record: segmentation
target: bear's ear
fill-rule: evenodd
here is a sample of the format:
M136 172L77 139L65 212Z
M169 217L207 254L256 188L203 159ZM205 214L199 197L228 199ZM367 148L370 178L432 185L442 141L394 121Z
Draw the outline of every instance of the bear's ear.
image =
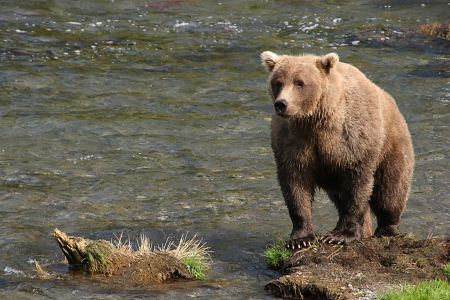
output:
M335 53L329 53L329 54L319 57L319 67L325 71L325 73L329 74L334 66L336 65L339 60L339 56Z
M278 55L274 53L269 51L265 51L260 55L262 62L262 66L263 64L270 73L274 68L276 64L279 60L279 56Z

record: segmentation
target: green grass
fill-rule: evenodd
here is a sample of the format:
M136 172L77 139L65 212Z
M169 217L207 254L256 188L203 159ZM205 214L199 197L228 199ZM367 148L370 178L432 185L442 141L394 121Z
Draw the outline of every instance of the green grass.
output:
M422 282L414 286L408 285L404 286L402 290L391 290L377 297L377 300L450 300L450 286L448 282L440 280L433 280L431 281Z
M450 279L450 263L447 263L443 268L444 274L449 281Z
M187 236L182 236L178 245L176 245L172 242L168 242L164 245L157 247L156 252L169 253L180 261L183 265L195 278L202 279L206 279L207 277L206 273L210 268L211 264L211 260L209 248L204 245L201 240L196 240L196 234L194 237L188 240ZM141 242L140 251L148 251L151 247L147 237L141 237Z
M273 245L270 245L263 255L265 257L266 263L269 268L274 268L278 266L285 259L291 255L291 250L287 249L286 248L285 244L286 240L281 240L281 239L276 241Z
M206 262L204 257L194 256L190 256L192 257L187 257L183 258L180 260L183 265L195 278L202 279L206 279L207 277L205 273L209 270L210 266L209 263Z

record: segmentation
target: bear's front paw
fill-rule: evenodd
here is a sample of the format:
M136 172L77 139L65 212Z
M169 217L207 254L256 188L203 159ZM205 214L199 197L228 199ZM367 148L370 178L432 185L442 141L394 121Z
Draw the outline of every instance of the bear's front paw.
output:
M358 240L362 236L358 233L346 232L334 231L332 231L328 233L321 237L319 241L323 243L338 244L349 244Z
M310 235L302 238L290 238L286 243L286 248L291 249L299 249L309 247L313 244L317 242L317 240L314 235Z

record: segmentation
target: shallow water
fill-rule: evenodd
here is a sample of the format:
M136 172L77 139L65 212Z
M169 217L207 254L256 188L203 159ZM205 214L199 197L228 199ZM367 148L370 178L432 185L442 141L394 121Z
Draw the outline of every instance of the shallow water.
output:
M267 75L260 64L259 54L266 50L288 54L337 52L342 60L358 67L372 80L394 96L409 125L415 147L416 165L412 189L400 228L419 237L449 235L449 205L450 43L440 39L424 39L413 35L405 40L409 28L431 21L442 21L450 18L450 5L442 1L379 1L209 1L79 0L28 1L24 2L7 0L0 3L0 174L0 296L10 299L135 298L181 299L192 297L211 299L258 299L271 298L263 290L264 284L278 275L266 269L262 254L266 245L290 232L290 221L277 184L268 134L272 108L266 92ZM179 239L183 233L197 234L211 247L214 264L208 280L166 284L147 287L123 287L74 275L68 279L41 280L34 278L33 259L44 265L63 260L63 256L52 236L55 226L69 234L90 238L112 239L121 232L133 242L144 232L158 245L168 238ZM325 196L319 195L314 207L314 224L317 231L323 233L335 225L337 213ZM65 274L68 266L58 266L56 271Z

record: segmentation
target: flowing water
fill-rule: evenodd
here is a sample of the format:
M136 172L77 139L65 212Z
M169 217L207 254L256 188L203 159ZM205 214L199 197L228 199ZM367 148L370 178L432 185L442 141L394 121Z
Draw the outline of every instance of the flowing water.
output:
M408 32L420 24L450 19L449 1L300 1L246 0L242 1L62 0L2 1L0 6L0 299L140 299L144 298L183 299L194 297L209 299L264 299L272 297L263 291L264 284L279 275L266 268L262 254L266 245L290 233L290 221L277 183L268 132L272 107L267 95L267 75L260 64L259 54L266 50L288 54L337 52L341 60L357 66L372 80L394 96L409 126L415 147L416 167L410 195L400 228L419 237L449 235L450 217L449 161L450 115L450 42L440 39L426 39ZM71 235L110 240L121 233L134 242L143 232L157 245L169 238L177 240L184 234L197 235L211 248L214 264L207 280L132 287L71 275L45 280L34 277L34 260L45 266L64 258L51 234L55 227ZM314 224L317 232L323 233L335 225L337 213L326 197L319 194L314 206ZM65 274L69 270L63 264L55 271Z

